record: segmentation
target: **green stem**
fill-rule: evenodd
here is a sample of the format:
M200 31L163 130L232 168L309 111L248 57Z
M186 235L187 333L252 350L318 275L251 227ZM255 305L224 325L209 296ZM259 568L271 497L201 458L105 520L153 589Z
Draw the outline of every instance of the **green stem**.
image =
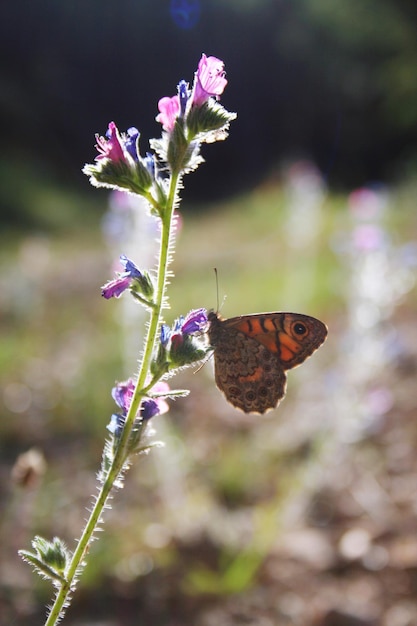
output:
M179 180L179 174L173 173L170 182L170 188L166 208L163 214L158 268L157 285L155 297L155 306L151 309L150 318L143 357L135 390L127 416L125 426L112 465L102 486L80 539L74 552L66 574L66 580L61 586L56 596L54 604L48 616L45 626L54 626L63 614L63 608L69 601L70 594L75 588L77 577L80 573L83 565L83 560L86 554L92 537L97 526L100 522L102 513L114 484L122 472L128 456L129 437L143 397L146 379L148 375L161 318L161 314L164 307L168 272L170 246L172 238L172 223Z

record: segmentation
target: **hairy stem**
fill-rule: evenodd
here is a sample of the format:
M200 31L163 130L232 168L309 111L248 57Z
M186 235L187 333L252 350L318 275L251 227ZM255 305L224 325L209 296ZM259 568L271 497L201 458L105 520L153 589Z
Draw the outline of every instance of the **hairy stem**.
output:
M102 514L112 489L126 466L128 451L129 437L142 400L153 353L161 320L162 311L166 303L166 290L171 246L173 239L173 217L176 201L179 178L179 174L173 173L170 182L170 188L166 208L163 213L158 266L157 271L157 286L155 296L155 305L150 312L150 318L141 365L135 390L127 416L125 426L114 458L105 480L96 499L88 520L74 552L66 574L65 581L59 588L53 605L44 626L54 626L64 614L64 608L70 603L70 595L75 589L77 579L81 572L91 539L101 519Z

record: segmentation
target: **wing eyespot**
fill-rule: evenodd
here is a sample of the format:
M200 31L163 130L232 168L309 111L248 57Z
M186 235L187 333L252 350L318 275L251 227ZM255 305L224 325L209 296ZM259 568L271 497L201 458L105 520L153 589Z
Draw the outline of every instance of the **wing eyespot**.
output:
M308 331L307 327L304 323L300 322L295 322L292 327L293 331L297 336L301 337L307 335Z
M234 386L230 386L228 390L230 395L234 397L239 398L239 395L240 397L242 393L241 391L238 387Z

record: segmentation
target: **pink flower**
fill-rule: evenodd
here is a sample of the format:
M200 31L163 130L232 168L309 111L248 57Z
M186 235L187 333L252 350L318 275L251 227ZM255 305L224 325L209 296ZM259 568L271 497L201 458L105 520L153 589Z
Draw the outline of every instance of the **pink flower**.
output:
M212 56L208 57L204 54L202 54L195 77L193 100L193 105L200 106L206 102L212 96L217 97L222 94L228 82L225 77L224 64L220 59Z
M122 141L116 125L114 122L110 122L108 128L105 138L96 134L96 140L97 142L96 147L99 153L95 160L108 159L115 162L123 160L123 161L128 162L124 151Z
M362 224L353 230L353 242L356 249L364 252L375 251L383 248L386 241L386 238L383 229L376 225L370 224Z
M172 97L164 97L158 101L158 108L160 112L156 118L156 121L161 123L164 129L168 132L172 132L177 118L179 114L180 110L180 104L179 97L180 96L176 95Z

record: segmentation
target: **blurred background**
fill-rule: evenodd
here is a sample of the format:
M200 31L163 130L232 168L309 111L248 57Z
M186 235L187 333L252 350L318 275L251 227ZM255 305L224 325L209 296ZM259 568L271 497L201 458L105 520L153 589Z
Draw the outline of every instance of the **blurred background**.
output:
M417 6L414 0L99 0L40 0L31 3L17 0L4 5L0 27L1 68L0 245L0 383L0 626L41 624L52 592L15 554L36 535L62 537L71 549L87 515L109 417L114 410L110 387L134 372L142 344L142 312L127 300L104 302L99 287L114 275L114 260L124 252L145 268L154 262L156 228L138 201L90 187L80 168L95 158L94 133L104 134L111 119L123 130L133 125L140 129L142 153L161 129L155 120L159 98L174 95L179 79L191 80L202 52L224 59L229 81L221 103L238 114L227 141L203 147L207 162L186 178L167 322L195 307L217 308L213 267L217 267L223 316L277 310L298 311L318 317L329 325L329 340L312 359L290 374L287 397L278 409L263 417L244 415L230 407L214 385L211 361L198 371L181 372L174 385L191 389L190 397L171 403L171 412L154 420L155 437L166 445L137 460L106 516L105 531L92 547L88 565L64 623L74 626L237 626L411 626L417 624L417 399L416 395L417 343L415 275L417 263Z

